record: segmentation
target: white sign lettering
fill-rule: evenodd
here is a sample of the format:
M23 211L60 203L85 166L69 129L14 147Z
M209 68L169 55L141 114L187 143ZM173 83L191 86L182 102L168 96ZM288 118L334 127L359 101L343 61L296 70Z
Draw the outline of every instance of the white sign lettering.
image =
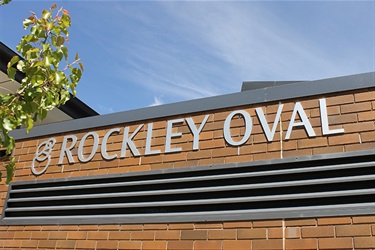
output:
M87 132L79 141L76 135L67 135L63 139L60 151L58 165L64 164L64 158L70 164L75 162L72 151L77 147L77 158L79 162L88 162L92 160L97 153L100 143L100 154L104 160L112 160L117 158L134 157L153 155L164 153L177 153L182 152L182 148L174 145L173 141L183 136L183 133L178 129L186 125L189 129L193 138L191 149L194 151L199 150L200 135L211 115L205 115L200 123L195 123L192 118L182 118L166 121L165 132L165 141L164 148L152 149L153 131L153 123L143 124L138 125L135 130L131 132L129 126L123 128L114 128L109 130L101 139L96 132ZM253 125L253 119L248 111L242 110L237 110L230 113L224 121L223 132L225 142L232 146L240 146L245 144L251 136ZM316 137L316 133L307 115L300 102L296 102L291 115L284 140L290 140L294 128L299 127L304 127L308 137ZM32 163L31 170L35 175L39 175L45 172L51 159L50 155L56 140L52 138L47 141L41 143L38 147ZM265 136L268 142L272 142L277 129L278 124L280 124L284 105L279 103L277 114L270 125L261 107L255 108L255 112ZM327 105L325 99L319 99L319 105L322 135L328 135L344 133L344 128L334 129L330 129L328 119ZM244 131L244 136L232 137L231 130L231 126L233 119L237 116L244 121L243 127ZM123 134L121 148L121 152L108 152L106 148L111 137ZM135 139L142 128L146 129L146 135L144 149L137 147ZM48 160L46 166L40 171L36 170L35 162L42 162ZM92 143L87 142L90 139Z

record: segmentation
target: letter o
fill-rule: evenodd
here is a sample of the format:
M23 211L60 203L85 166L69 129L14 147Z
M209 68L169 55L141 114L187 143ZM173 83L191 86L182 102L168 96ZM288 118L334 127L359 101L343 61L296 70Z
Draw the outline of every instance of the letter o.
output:
M225 141L229 144L233 146L239 146L245 143L249 138L251 134L252 130L252 119L249 113L243 110L236 110L238 111L234 111L228 115L224 123L224 135ZM231 136L230 131L230 126L232 118L237 114L241 115L244 119L245 123L245 133L243 137L240 141L234 141Z
M81 162L87 162L91 160L94 156L97 150L99 142L99 138L96 132L89 132L83 136L80 142L78 149L78 158L80 161ZM94 141L92 150L90 154L86 159L83 154L83 149L85 141L89 136L92 136Z

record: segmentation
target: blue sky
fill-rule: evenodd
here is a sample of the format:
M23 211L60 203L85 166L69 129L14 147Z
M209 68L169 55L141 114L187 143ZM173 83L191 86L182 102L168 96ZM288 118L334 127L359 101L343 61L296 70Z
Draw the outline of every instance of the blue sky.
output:
M79 98L101 114L110 113L146 107L153 105L170 103L236 92L240 91L242 81L312 80L375 71L375 0L369 1L174 1L61 1L56 3L69 11L72 18L69 49L72 56L78 52L85 66L85 72L77 90ZM42 10L51 6L54 1L20 1L14 0L10 5L0 7L0 40L14 50L24 32L21 21L29 15L29 9L40 15Z

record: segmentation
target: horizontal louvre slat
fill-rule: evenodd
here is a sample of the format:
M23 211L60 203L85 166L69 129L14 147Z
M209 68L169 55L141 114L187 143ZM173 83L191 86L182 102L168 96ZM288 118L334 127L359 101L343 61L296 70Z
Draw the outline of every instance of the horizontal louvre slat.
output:
M155 190L135 192L127 192L104 194L77 195L59 196L47 196L43 197L23 198L12 198L7 201L10 202L20 202L41 201L64 200L85 199L96 198L94 199L105 198L117 198L121 197L142 196L160 195L171 194L179 194L207 192L232 191L241 190L249 190L269 188L292 187L296 187L304 185L314 185L330 183L342 183L358 181L362 181L375 180L375 175L371 175L367 176L363 176L347 177L336 178L316 179L312 180L296 181L280 182L259 184L237 185L199 188L179 189Z
M26 208L8 208L7 211L10 212L35 211L42 211L65 210L92 209L107 208L149 207L170 206L193 205L213 204L234 203L249 202L262 201L285 200L303 199L307 199L327 197L333 197L363 195L375 194L375 189L363 189L365 190L345 191L326 192L312 193L298 194L286 195L273 195L269 196L249 197L236 198L216 199L188 200L180 201L149 202L132 203L124 204L116 204L94 205L65 206L36 207Z
M334 154L327 156L317 156L269 161L232 164L226 165L155 171L140 173L128 173L116 175L16 183L11 184L2 217L2 224L57 224L136 223L202 221L208 221L305 217L309 215L320 216L364 214L375 210L375 155L373 150L353 153Z
M182 178L174 178L157 180L139 181L134 181L115 183L96 184L84 185L60 186L56 187L36 188L10 190L13 193L40 192L46 191L49 192L63 190L89 189L94 188L117 187L123 187L137 185L144 185L163 184L180 182L199 181L218 180L236 178L252 177L256 177L278 175L282 175L322 171L328 171L340 169L341 170L350 168L373 167L375 164L375 162L361 162L363 163L342 164L330 166L313 167L307 168L288 169L272 171L262 171L254 173L243 173L219 175L207 176L186 177Z
M225 211L196 212L174 213L170 213L164 216L159 214L151 213L138 214L106 215L101 216L91 215L67 216L51 216L41 217L37 216L29 217L3 218L3 222L8 225L29 224L88 224L87 221L94 221L98 224L117 224L121 222L134 223L163 222L167 221L174 222L205 221L217 221L217 217L226 220L264 219L265 218L271 219L280 218L295 218L319 216L338 216L352 214L374 214L375 202L370 202L368 203L356 204L334 205L325 206L286 208L258 209Z

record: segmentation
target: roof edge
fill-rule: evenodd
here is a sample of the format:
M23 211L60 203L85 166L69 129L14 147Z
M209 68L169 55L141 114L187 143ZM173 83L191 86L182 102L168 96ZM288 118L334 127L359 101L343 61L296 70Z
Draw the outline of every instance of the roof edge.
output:
M25 129L14 130L11 135L16 139L25 139L42 136L68 132L86 129L97 128L106 126L152 119L164 118L173 116L234 107L253 104L257 104L275 101L305 97L354 90L375 87L375 72L369 72L360 74L326 79L275 86L255 90L193 100L127 111L116 113L73 120L37 126L27 134Z

